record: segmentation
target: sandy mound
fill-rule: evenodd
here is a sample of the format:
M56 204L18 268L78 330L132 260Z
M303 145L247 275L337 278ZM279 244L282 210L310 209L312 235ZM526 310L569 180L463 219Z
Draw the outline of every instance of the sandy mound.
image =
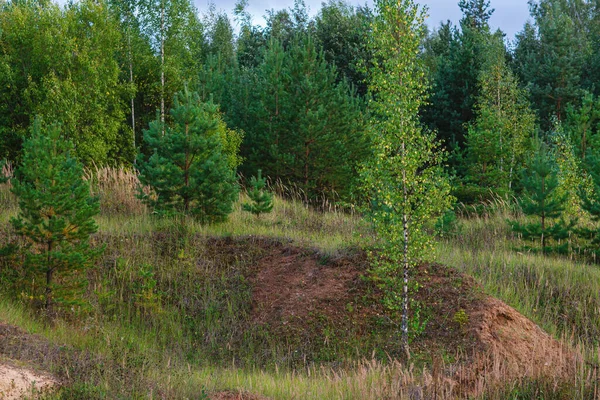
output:
M28 369L15 367L8 364L0 364L0 399L7 400L20 399L25 396L32 398L52 390L59 385L58 380L46 374L41 374Z

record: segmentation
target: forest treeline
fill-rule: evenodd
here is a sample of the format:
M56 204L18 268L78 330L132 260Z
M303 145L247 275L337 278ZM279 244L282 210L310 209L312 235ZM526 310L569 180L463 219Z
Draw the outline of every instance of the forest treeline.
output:
M213 6L202 16L190 0L84 0L61 6L47 0L17 0L0 2L0 157L19 164L23 142L30 134L34 119L60 124L63 134L74 143L78 158L86 165L132 165L138 152L149 155L153 152L142 138L151 121L171 122L174 96L185 87L198 94L200 101L216 104L224 129L241 137L239 172L250 178L260 169L265 177L297 186L308 199L329 198L350 202L354 200L360 167L373 150L366 131L372 117L369 104L374 96L368 91L369 71L378 60L367 46L376 12L367 6L352 6L342 1L328 0L313 18L302 0L289 9L267 10L265 27L254 24L248 10L248 0L239 0L231 17ZM581 210L582 194L593 194L598 161L600 113L600 2L593 0L530 0L531 19L513 41L488 25L493 8L487 0L459 0L463 15L457 26L448 20L426 34L418 52L427 94L419 110L422 128L436 136L445 152L446 173L453 177L453 193L460 202L473 203L498 195L521 195L526 192L524 172L543 146L557 178L557 195L567 196L565 208L574 216Z

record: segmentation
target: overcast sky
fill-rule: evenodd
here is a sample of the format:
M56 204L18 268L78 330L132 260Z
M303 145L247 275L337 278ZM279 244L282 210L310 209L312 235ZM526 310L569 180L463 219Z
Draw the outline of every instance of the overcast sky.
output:
M529 17L528 5L526 0L491 0L491 5L495 10L490 22L493 29L500 28L507 34L508 38L512 39L516 33L522 30L524 24ZM417 3L429 6L429 17L426 23L431 27L437 27L441 21L449 19L455 23L459 21L461 14L458 4L458 0L416 0ZM288 8L293 6L294 0L249 0L249 10L254 18L253 23L264 25L264 20L265 10ZM210 3L215 3L217 8L227 12L231 17L233 13L233 7L237 0L194 0L201 13L205 13ZM317 13L321 7L322 0L305 0L305 4L309 7L311 16ZM365 4L365 0L348 0L351 4L358 5ZM368 0L369 5L373 3Z

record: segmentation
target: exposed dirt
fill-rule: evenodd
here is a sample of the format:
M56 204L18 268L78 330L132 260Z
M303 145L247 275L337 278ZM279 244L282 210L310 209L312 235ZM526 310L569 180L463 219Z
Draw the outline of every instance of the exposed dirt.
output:
M324 259L318 260L318 255L313 252L286 246L274 249L266 256L259 261L256 276L252 279L253 287L253 298L256 305L254 315L256 323L287 324L295 320L304 320L311 314L317 312L322 313L334 319L347 317L347 312L344 307L351 299L351 289L355 287L361 274L361 266L350 263L330 262Z
M539 376L566 377L573 373L578 355L546 333L534 323L501 301L486 295L474 279L451 268L435 264L424 264L415 270L411 278L419 283L419 290L413 297L412 312L420 310L419 320L426 323L422 334L413 340L412 351L420 356L426 364L443 364L444 375L455 382L455 390L458 396L471 396L480 394L483 389L483 382L497 377L505 380ZM364 253L328 261L315 252L284 245L267 249L267 254L257 262L256 275L252 278L255 322L268 324L273 329L295 327L292 332L304 332L316 322L325 318L335 327L342 329L348 326L359 327L355 333L376 331L382 326L374 324L374 317L388 321L388 326L398 330L398 315L385 310L377 301L381 296L374 286L368 287L360 277L368 274L368 264ZM356 306L359 310L349 310L348 304ZM367 304L360 305L360 298L367 299Z
M244 271L252 291L253 305L248 324L256 326L266 326L283 343L288 343L291 351L298 348L300 362L329 361L334 368L341 365L336 363L344 358L368 357L372 354L381 359L402 357L398 336L400 316L384 308L381 301L382 295L374 283L364 277L368 275L368 260L364 253L356 252L331 258L318 252L269 239L252 237L239 239L209 239L209 247L215 255L215 262L231 265L241 257L247 258L252 267ZM579 356L544 332L535 324L501 301L487 296L473 279L451 268L435 264L424 264L412 271L411 281L418 282L419 289L410 296L415 300L410 306L412 320L423 323L423 333L413 340L411 347L414 357L411 362L426 365L432 372L433 379L446 381L459 398L481 394L484 385L497 377L505 380L541 376L566 377L573 373ZM0 356L35 366L31 372L35 375L34 370L48 370L57 365L70 369L70 379L77 379L99 361L87 354L50 344L39 336L26 333L16 328L0 323ZM266 398L244 392L228 391L210 394L213 400L262 400ZM12 382L16 372L4 373L0 366L0 382ZM16 376L27 376L19 369ZM56 377L62 382L67 376Z
M470 365L457 371L454 378L460 383L459 387L465 395L478 395L482 393L486 383L497 381L512 381L526 377L530 378L549 377L562 379L573 376L581 362L581 356L562 343L556 340L513 308L495 298L487 297L481 301L478 308L472 312L468 331L476 338L480 351L474 355Z
M28 368L15 366L8 360L0 361L0 399L7 400L20 399L24 397L35 399L40 395L47 393L55 389L60 384L57 379L46 373L40 373Z

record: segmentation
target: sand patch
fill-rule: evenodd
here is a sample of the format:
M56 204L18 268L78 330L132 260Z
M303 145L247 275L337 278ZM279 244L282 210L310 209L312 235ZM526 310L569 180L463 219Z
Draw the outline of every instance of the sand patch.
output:
M43 393L47 393L59 386L58 380L49 375L36 372L28 369L16 367L9 364L0 364L0 399L5 400L13 400L20 399L24 397L31 398L35 398Z

